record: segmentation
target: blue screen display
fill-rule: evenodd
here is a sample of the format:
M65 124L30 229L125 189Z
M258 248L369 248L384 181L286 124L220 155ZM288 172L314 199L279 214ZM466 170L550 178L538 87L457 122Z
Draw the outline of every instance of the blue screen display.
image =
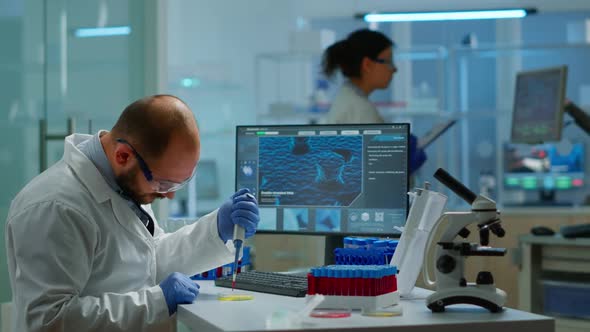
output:
M249 188L259 202L261 220L258 230L262 232L324 234L371 235L400 235L396 226L404 226L408 210L408 148L409 124L369 124L359 125L238 126L236 133L236 189Z

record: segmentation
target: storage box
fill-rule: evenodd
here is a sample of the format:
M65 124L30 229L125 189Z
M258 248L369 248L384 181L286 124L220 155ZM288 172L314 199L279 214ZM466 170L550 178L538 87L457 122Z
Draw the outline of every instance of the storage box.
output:
M588 319L590 319L590 284L584 283L546 280L542 282L544 293L544 313L548 315Z

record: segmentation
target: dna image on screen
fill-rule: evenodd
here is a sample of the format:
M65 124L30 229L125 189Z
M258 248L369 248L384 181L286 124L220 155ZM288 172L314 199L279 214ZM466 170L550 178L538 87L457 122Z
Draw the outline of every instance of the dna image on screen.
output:
M261 137L259 143L259 204L270 204L286 206L291 205L348 206L361 193L362 179L362 136L276 137Z

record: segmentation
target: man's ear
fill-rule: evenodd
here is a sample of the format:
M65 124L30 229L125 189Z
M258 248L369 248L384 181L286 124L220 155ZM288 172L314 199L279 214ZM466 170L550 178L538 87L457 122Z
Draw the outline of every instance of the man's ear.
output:
M125 166L130 162L131 158L131 152L129 148L122 144L121 144L116 147L115 152L115 161L118 165L123 166Z

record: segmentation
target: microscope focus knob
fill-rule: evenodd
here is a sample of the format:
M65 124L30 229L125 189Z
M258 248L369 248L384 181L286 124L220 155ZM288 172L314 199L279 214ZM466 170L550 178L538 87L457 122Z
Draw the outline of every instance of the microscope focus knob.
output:
M480 271L477 276L476 280L476 284L479 285L492 285L494 284L494 280L492 275L491 272L487 271Z
M446 274L450 273L454 270L456 266L456 262L454 258L452 256L446 255L442 255L437 259L436 266L437 270L444 274Z
M505 231L499 223L491 226L490 229L495 235L501 238L505 236Z

